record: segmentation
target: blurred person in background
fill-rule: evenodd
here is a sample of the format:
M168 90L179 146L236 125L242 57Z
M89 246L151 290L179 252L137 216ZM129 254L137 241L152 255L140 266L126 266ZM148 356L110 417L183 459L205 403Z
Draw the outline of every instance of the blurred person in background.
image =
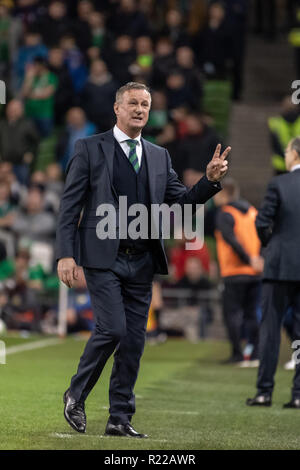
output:
M292 308L293 327L292 331L293 339L299 343L300 337L300 235L299 209L300 187L300 138L296 137L288 143L285 154L285 162L288 173L273 178L268 186L266 194L256 220L257 231L262 243L266 248L262 290L262 320L260 326L259 355L260 363L256 384L257 392L254 398L250 398L245 402L249 406L271 406L274 386L274 378L278 361L281 336L281 326L288 309ZM299 354L296 354L298 361L296 365L290 402L285 403L284 408L300 409L300 369Z
M185 117L186 134L180 143L180 150L184 158L185 170L192 170L204 173L208 162L207 157L215 147L220 140L217 135L213 127L209 126L201 115L196 112L191 112Z
M105 18L104 14L98 11L92 11L88 16L89 27L91 34L91 43L90 47L96 47L101 51L105 44L107 40L108 32L106 28Z
M0 162L0 171L1 179L9 183L10 187L10 197L13 204L17 205L24 201L27 194L27 187L21 184L17 178L13 170L13 165L9 162Z
M19 91L23 83L27 69L33 62L36 57L42 57L46 59L48 54L48 48L42 43L42 39L40 34L34 29L25 32L24 37L24 45L19 48L18 52L14 66L14 77L13 84L14 89Z
M10 229L15 219L15 206L11 200L10 187L10 183L5 180L0 180L0 229Z
M63 49L64 53L64 61L68 69L69 73L71 77L73 88L76 93L80 93L85 85L88 75L88 71L85 57L77 45L75 37L72 33L66 33L61 39L59 43L59 47Z
M144 13L138 9L138 4L136 0L120 0L114 13L108 20L108 28L116 35L128 35L135 38L145 34L148 34L150 31L148 20Z
M258 330L257 311L263 266L263 259L260 255L261 244L256 232L255 222L257 211L248 201L241 199L238 185L232 178L226 178L223 183L223 190L213 198L219 209L216 216L216 229L215 233L217 245L217 251L220 273L224 283L223 300L223 310L224 320L231 346L231 357L222 363L239 363L245 361L241 346L242 326L244 322L248 337L248 343L252 345L250 361L242 365L257 366L258 352Z
M10 162L13 166L14 171L20 183L26 185L28 181L30 170L30 166L33 164L36 154L39 137L37 130L31 119L25 117L23 104L20 100L13 99L7 104L6 111L6 118L0 121L0 160Z
M194 107L197 109L201 109L202 89L202 79L201 74L199 69L195 63L194 58L194 53L191 47L185 46L180 46L176 51L176 65L177 67L185 77L185 81L188 87L193 90L194 97L195 103Z
M134 76L138 75L144 77L145 80L149 81L152 73L152 69L154 56L152 39L148 36L139 36L135 42L136 58L135 63L130 66L130 70Z
M90 136L96 132L96 126L91 122L87 120L84 110L79 107L73 107L67 112L66 119L66 125L62 135L59 140L57 146L56 155L57 153L57 158L62 168L64 172L70 159L70 158L74 151L75 146L75 142L79 139Z
M151 84L153 88L165 88L166 80L170 70L174 70L176 63L174 55L174 46L170 38L166 37L159 37L156 42L152 73Z
M48 212L44 209L45 203L43 190L36 185L29 189L25 205L25 207L18 210L13 224L11 228L18 240L29 240L30 242L43 241L52 245L54 241L56 222L54 215Z
M134 46L133 40L130 36L126 35L119 35L115 40L112 48L109 55L104 55L110 70L113 76L118 83L118 84L125 83L132 80L133 76L130 70L130 65L134 63L136 58L136 52Z
M164 26L160 32L160 35L166 37L170 39L174 45L175 49L183 45L189 45L189 38L184 25L184 19L183 14L177 8L172 8L167 11L165 18Z
M166 93L168 105L169 110L183 106L187 106L191 108L194 108L197 102L194 95L193 90L189 88L184 75L180 70L176 69L170 71L166 80Z
M112 110L115 94L118 86L103 60L95 60L90 67L90 74L80 96L81 106L84 109L89 120L96 124L99 131L103 131L111 127L114 121L114 116Z
M27 69L25 78L21 92L22 96L25 100L25 109L26 115L34 121L39 132L42 137L48 137L52 132L54 124L54 97L58 82L57 76L49 70L47 62L43 57L36 57L31 65Z
M73 104L75 99L74 94L73 85L69 71L64 61L64 53L62 49L54 45L49 51L48 59L49 71L56 75L57 79L57 85L55 90L54 99L54 108L55 124L58 125L62 124L65 115L67 111Z
M11 13L13 5L13 1L2 0L0 3L0 74L2 78L9 78L11 66L12 66L17 54L19 45L20 45L23 31L21 21L17 18L14 17Z
M274 174L286 173L285 156L285 150L288 144L291 139L300 135L300 111L299 106L293 104L291 96L287 96L282 100L281 107L281 113L277 116L273 116L268 119L268 124L270 135L270 140L272 151L271 163L273 168Z
M64 2L59 0L54 0L49 3L46 15L36 22L36 27L43 39L44 44L48 47L52 47L58 44L61 38L66 34L70 32L71 28L71 23L68 17L67 12L66 6Z
M163 132L168 122L167 100L164 91L154 90L152 94L152 106L149 115L149 119L147 125L145 129L145 136L149 140L156 142L156 137L159 133Z
M80 0L77 4L77 16L72 22L72 31L76 39L76 42L81 51L86 55L87 49L93 45L92 36L92 31L91 27L90 20L93 16L97 17L97 12L95 12L93 2L86 0Z
M213 78L224 79L228 77L229 70L228 67L228 62L231 57L232 49L232 43L230 33L227 26L225 8L221 1L213 1L209 7L207 24L193 39L193 46L195 54L201 69L208 78Z

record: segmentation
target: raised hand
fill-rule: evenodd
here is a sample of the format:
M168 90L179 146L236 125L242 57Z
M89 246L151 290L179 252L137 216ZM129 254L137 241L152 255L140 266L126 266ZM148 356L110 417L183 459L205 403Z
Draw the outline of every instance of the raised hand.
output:
M228 162L226 159L228 155L231 150L231 147L227 147L224 152L220 156L221 148L221 144L218 144L214 153L212 159L207 166L206 171L206 175L208 180L213 182L217 182L221 180L226 174L228 170Z

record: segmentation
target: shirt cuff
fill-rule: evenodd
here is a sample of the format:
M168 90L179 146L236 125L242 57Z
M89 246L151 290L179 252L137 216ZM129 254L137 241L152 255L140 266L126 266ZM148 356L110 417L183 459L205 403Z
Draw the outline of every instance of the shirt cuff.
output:
M215 182L208 180L206 175L204 175L204 178L207 180L208 184L209 184L216 189L221 190L222 188L221 184L219 183L221 182Z

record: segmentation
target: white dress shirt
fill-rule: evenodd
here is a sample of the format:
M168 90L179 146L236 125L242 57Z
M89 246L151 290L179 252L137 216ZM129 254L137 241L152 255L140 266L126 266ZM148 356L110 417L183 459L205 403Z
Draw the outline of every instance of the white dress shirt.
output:
M297 164L293 166L290 171L292 172L298 169L300 169L300 164Z
M113 133L116 140L117 140L125 154L126 154L127 158L129 157L130 149L129 144L125 141L129 139L133 140L115 125L113 129ZM141 134L140 134L134 139L138 142L136 146L136 154L139 162L139 166L141 166L142 152Z

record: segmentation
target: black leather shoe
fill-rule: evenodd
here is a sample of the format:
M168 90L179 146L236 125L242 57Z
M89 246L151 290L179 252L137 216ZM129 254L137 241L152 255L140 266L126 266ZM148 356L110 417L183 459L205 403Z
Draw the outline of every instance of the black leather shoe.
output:
M84 407L84 402L76 402L74 398L70 394L69 389L64 393L63 400L65 405L64 412L64 416L67 421L73 429L80 433L85 433L86 427L86 417Z
M298 397L297 399L293 399L289 402L283 405L283 408L289 408L300 409L300 400Z
M258 395L253 398L248 398L246 401L246 405L251 406L263 406L268 407L272 405L272 401L270 396L260 395Z
M105 434L107 436L121 436L126 437L143 438L147 438L149 437L145 434L138 433L132 426L130 423L125 424L125 425L121 424L115 425L108 422L106 427Z

